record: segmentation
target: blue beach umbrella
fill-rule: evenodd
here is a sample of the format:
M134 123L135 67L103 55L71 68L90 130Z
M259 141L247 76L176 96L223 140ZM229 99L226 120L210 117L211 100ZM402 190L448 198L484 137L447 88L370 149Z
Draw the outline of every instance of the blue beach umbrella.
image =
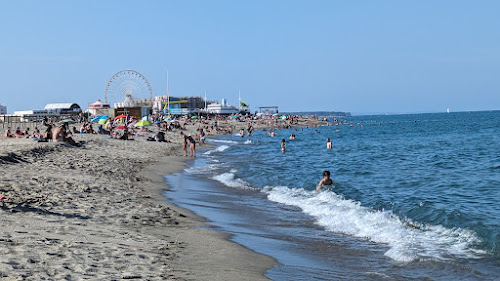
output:
M89 121L91 122L95 122L99 120L100 120L101 116L97 116L93 118Z
M101 117L99 118L101 119L108 119L108 117L109 116L105 115Z

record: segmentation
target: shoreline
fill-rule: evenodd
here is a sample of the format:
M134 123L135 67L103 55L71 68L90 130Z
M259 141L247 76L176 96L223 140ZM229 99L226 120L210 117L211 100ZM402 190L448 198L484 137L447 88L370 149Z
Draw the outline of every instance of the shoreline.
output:
M163 203L184 216L182 226L173 229L173 234L180 243L186 242L185 251L179 254L179 258L173 261L174 272L180 273L181 278L200 280L242 280L270 280L263 274L277 264L276 260L270 257L256 252L230 240L232 235L224 232L205 228L210 222L205 218L175 204L170 202L165 202L170 199L165 194L170 188L167 183L165 177L181 171L188 166L186 157L178 156L173 159L166 159L150 165L149 177L157 184L152 185L152 191ZM167 160L173 160L177 162L173 167Z
M185 158L181 156L180 142L175 138L167 144L137 140L130 142L108 139L102 136L82 135L76 139L86 141L85 147L77 148L55 143L35 143L31 140L0 140L1 169L4 174L0 180L0 191L9 201L0 204L1 223L5 226L0 232L0 277L10 279L101 279L132 278L152 280L235 280L269 280L263 273L277 263L271 258L254 252L230 240L229 234L203 228L207 220L166 201L164 193L168 188L164 176L182 170L186 164Z

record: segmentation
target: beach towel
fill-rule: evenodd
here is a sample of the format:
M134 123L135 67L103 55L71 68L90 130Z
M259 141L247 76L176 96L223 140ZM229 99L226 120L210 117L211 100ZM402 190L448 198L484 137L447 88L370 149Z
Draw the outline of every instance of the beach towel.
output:
M8 199L6 197L5 198L3 194L0 194L0 201L7 201Z

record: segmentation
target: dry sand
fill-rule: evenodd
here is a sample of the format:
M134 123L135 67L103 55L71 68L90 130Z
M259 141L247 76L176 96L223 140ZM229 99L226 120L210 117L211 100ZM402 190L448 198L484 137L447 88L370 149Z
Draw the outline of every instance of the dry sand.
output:
M162 176L182 170L188 161L182 155L178 133L168 133L166 137L174 143L148 142L141 138L131 141L120 141L96 135L79 135L74 138L87 142L81 148L54 143L38 143L28 139L0 139L0 193L10 200L0 203L0 280L113 280L128 279L151 280L267 280L262 273L276 264L273 259L253 252L235 243L228 241L228 235L201 227L207 224L203 219L164 201L162 194L167 187Z

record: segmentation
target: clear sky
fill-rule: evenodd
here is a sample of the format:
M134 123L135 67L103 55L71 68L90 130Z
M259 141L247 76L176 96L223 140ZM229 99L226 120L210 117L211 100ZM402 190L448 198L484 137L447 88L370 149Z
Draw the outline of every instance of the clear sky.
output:
M192 0L178 1L38 1L8 0L0 2L0 104L7 105L8 110L39 109L52 102L77 102L83 107L103 96L106 84L113 74L125 69L133 69L143 74L150 81L154 95L166 94L166 71L168 67L171 95L189 95L202 96L206 90L209 99L227 98L230 104L237 105L239 89L243 100L255 110L257 106L278 105L281 111L348 111L356 113L392 113L444 111L449 107L451 111L500 109L500 1L425 0L421 1L361 1L271 1L196 1Z

